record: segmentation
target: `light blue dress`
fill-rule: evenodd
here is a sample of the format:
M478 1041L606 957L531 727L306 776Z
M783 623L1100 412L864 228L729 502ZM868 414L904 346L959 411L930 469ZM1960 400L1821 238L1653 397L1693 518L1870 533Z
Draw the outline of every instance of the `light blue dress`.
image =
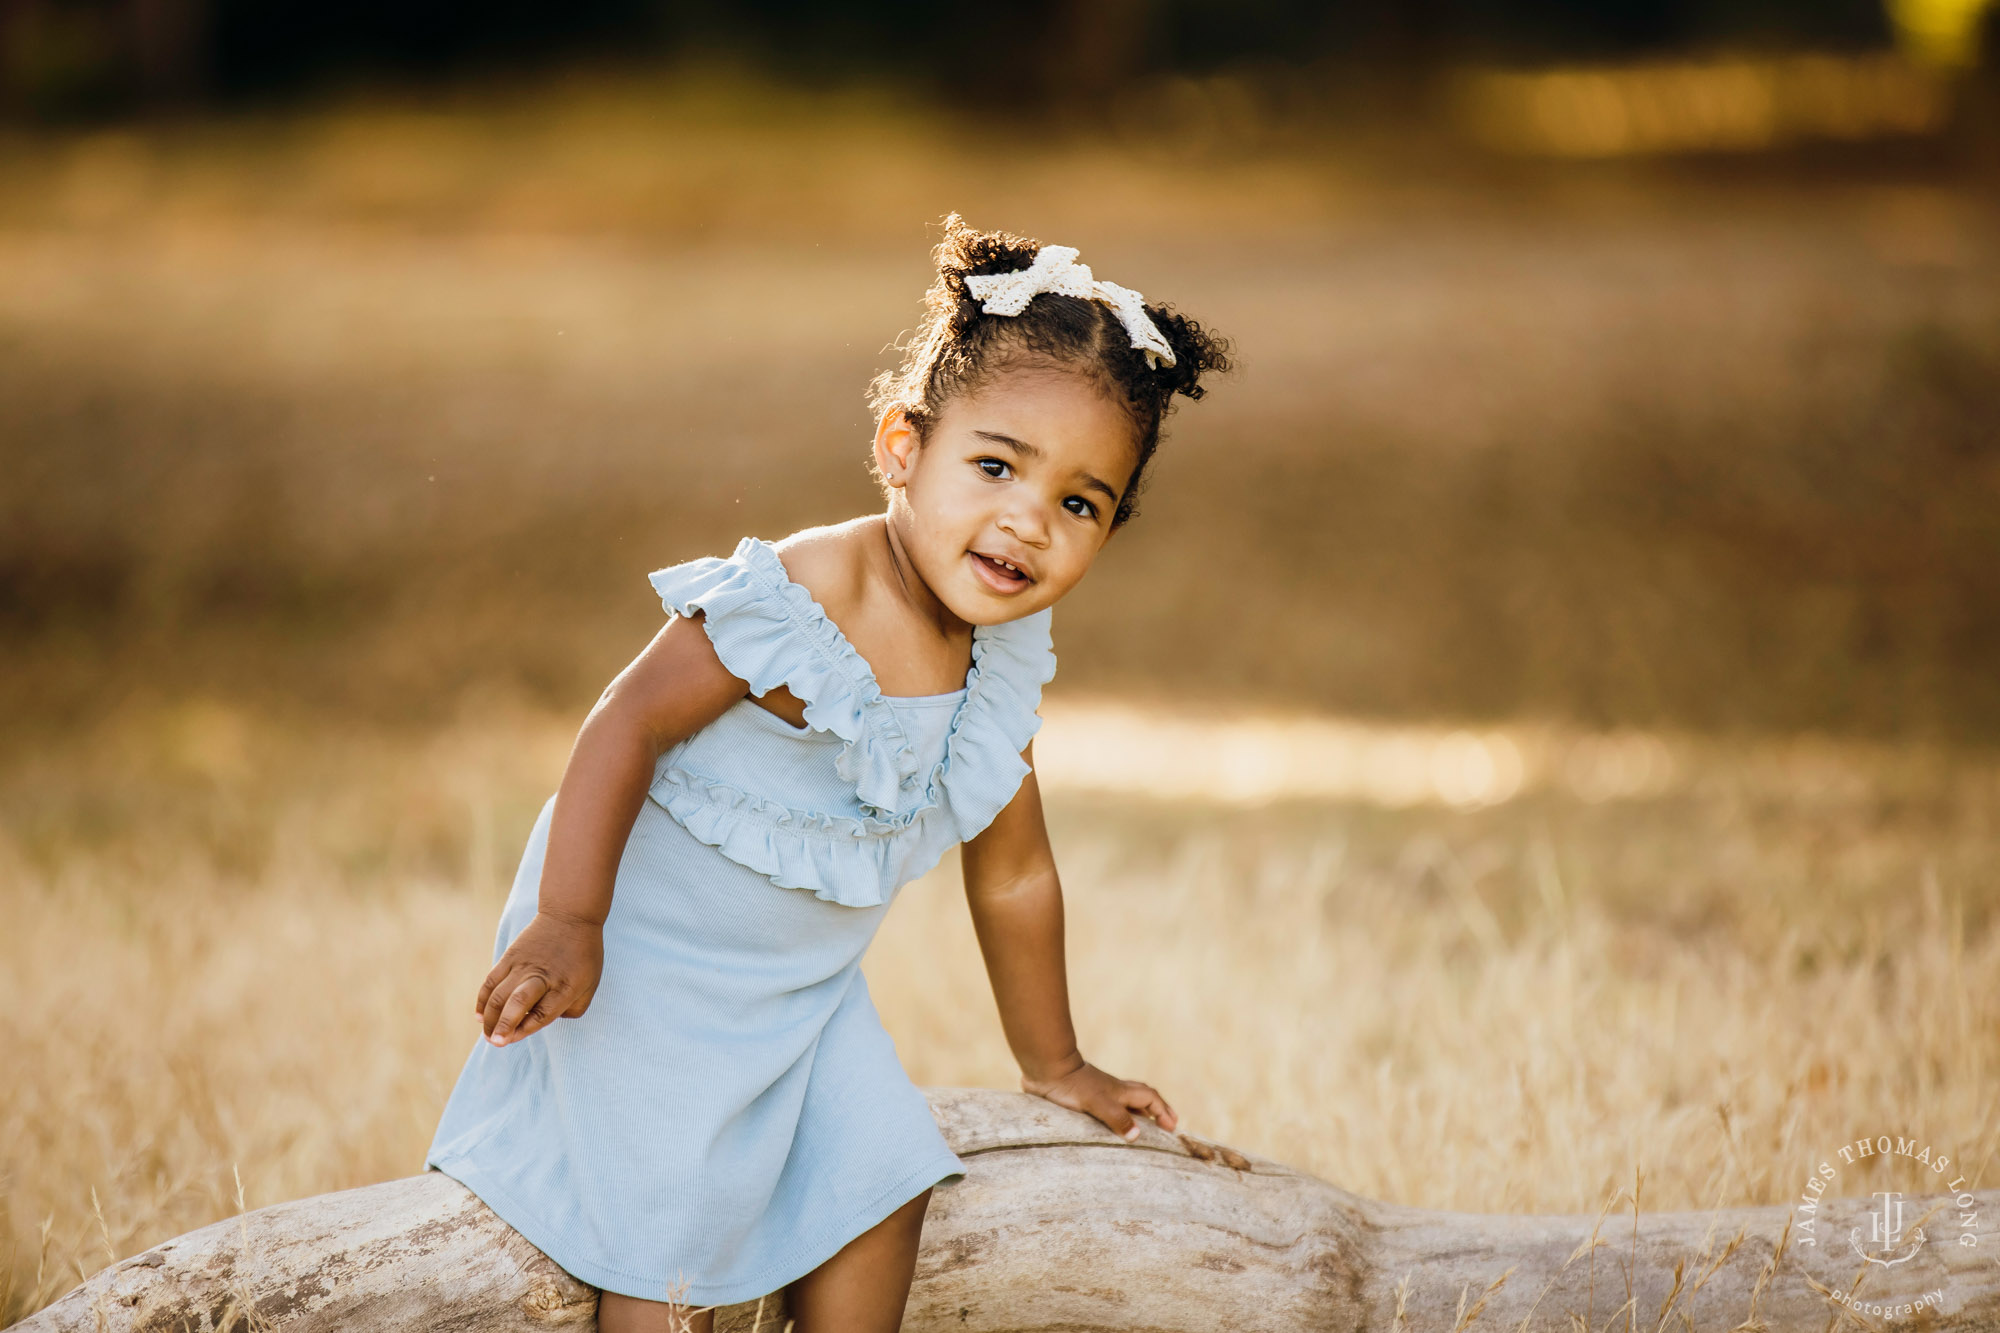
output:
M650 1300L680 1299L698 1306L753 1300L804 1275L929 1186L964 1174L878 1018L859 964L898 889L989 825L1029 771L1020 754L1038 729L1041 688L1055 673L1048 610L974 631L966 686L940 696L884 697L873 672L767 542L746 536L727 559L705 556L650 575L669 612L701 611L719 659L759 697L782 683L806 704L803 730L746 698L663 755L622 857L605 931L603 979L585 1016L560 1020L506 1049L477 1041L444 1111L426 1162L462 1182L565 1270L596 1287ZM553 798L537 819L499 923L495 961L535 913Z

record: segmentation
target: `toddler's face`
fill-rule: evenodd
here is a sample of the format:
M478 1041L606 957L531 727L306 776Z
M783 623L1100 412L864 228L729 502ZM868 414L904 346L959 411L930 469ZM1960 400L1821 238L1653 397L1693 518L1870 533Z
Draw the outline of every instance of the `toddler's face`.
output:
M944 403L922 445L901 415L887 417L876 438L877 465L900 489L892 495L890 519L919 575L944 604L967 623L991 625L1017 619L1052 605L1080 581L1112 532L1112 517L1138 459L1130 416L1085 379L1053 368L1024 368L1003 374Z

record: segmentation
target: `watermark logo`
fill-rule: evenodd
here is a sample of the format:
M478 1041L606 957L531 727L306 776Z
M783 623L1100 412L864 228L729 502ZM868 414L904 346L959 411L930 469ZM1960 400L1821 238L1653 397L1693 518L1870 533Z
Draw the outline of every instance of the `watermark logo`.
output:
M1883 1136L1860 1139L1839 1148L1834 1155L1846 1166L1876 1158L1902 1157L1932 1172L1943 1191L1953 1196L1944 1221L1936 1227L1948 1242L1971 1248L1978 1244L1976 1198L1963 1175L1945 1181L1951 1158L1912 1138ZM1914 1223L1906 1221L1909 1200L1899 1191L1879 1191L1872 1196L1877 1203L1866 1228L1851 1227L1847 1240L1855 1252L1870 1263L1887 1266L1907 1262L1929 1239L1919 1219ZM1841 1171L1829 1160L1823 1162L1810 1174L1794 1211L1798 1246L1815 1247L1821 1243L1821 1200L1832 1191Z
M1869 1267L1893 1270L1911 1261L1929 1244L1953 1244L1970 1249L1978 1246L1978 1199L1965 1176L1952 1174L1950 1158L1913 1138L1883 1135L1846 1144L1811 1171L1794 1211L1795 1244L1802 1249L1831 1254L1842 1246ZM1936 1176L1937 1192L1951 1196L1915 1212L1919 1202L1900 1190L1880 1190L1870 1195L1873 1205L1860 1224L1848 1226L1841 1235L1827 1214L1826 1199L1839 1193L1836 1187L1842 1167L1900 1157ZM1926 1292L1905 1303L1866 1303L1837 1291L1826 1294L1864 1313L1894 1317L1940 1306L1943 1291Z

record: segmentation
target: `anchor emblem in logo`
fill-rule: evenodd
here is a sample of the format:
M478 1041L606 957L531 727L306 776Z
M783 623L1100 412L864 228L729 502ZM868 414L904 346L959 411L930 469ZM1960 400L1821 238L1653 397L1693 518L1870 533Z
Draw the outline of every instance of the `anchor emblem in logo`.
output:
M1913 1239L1906 1252L1897 1252L1905 1237L1903 1196L1899 1191L1876 1192L1872 1197L1881 1201L1879 1209L1870 1214L1870 1249L1863 1249L1860 1239L1861 1228L1857 1226L1850 1231L1850 1244L1856 1254L1869 1264L1892 1266L1907 1262L1921 1249L1927 1238L1921 1227L1908 1228L1907 1235Z

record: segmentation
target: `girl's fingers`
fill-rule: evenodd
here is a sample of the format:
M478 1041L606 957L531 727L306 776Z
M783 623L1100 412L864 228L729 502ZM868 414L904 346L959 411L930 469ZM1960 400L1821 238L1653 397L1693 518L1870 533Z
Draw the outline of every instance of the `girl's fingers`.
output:
M1172 1112L1156 1090L1145 1084L1126 1080L1118 1096L1118 1104L1129 1112L1150 1115L1162 1129L1168 1129L1166 1118L1171 1118ZM1135 1118L1130 1129L1121 1131L1128 1138L1137 1138L1138 1122Z
M526 981L526 975L509 966L498 982L488 992L482 1008L482 1023L485 1034L489 1037L493 1035L508 1000L521 982Z
M480 987L475 1003L475 1014L484 1014L490 995L504 974L503 964L496 964L489 972Z
M1140 1132L1140 1126L1127 1107L1127 1098L1116 1089L1112 1089L1108 1096L1092 1099L1099 1101L1101 1109L1093 1109L1089 1111L1114 1132L1129 1140L1135 1140Z
M560 991L551 988L527 1011L515 1032L516 1038L523 1038L534 1033L552 1022L562 1002Z
M1138 1138L1142 1128L1133 1112L1150 1115L1161 1128L1170 1132L1178 1119L1177 1114L1156 1089L1142 1082L1122 1079L1097 1071L1092 1074L1090 1084L1077 1094L1057 1088L1043 1094L1047 1099L1071 1109L1086 1112L1129 1141Z
M1137 1096L1127 1101L1129 1108L1150 1114L1163 1129L1171 1128L1169 1122L1178 1119L1172 1109L1158 1091L1147 1084L1140 1084L1136 1086Z
M491 1035L491 1040L503 1044L510 1039L523 1019L548 992L549 986L544 978L531 975L523 979L513 990L506 1002Z

